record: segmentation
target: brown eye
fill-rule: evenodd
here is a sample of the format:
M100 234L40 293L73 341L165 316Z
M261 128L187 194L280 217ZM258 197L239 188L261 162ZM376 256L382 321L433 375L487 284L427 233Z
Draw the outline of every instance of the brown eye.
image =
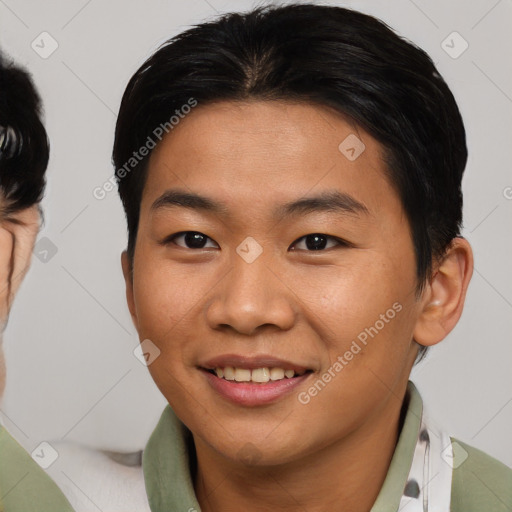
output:
M300 250L315 251L321 251L326 249L330 249L339 246L348 246L349 244L342 240L332 236L319 233L314 233L303 236L299 239L292 245L292 250L296 250L293 247L297 244L301 243L301 241L305 241L305 246L299 248ZM328 247L327 246L329 241L334 241L334 244Z
M210 240L218 247L216 243L207 236L202 233L193 231L187 231L173 234L165 240L166 244L170 242L174 243L179 246L190 249L201 249L205 248L208 240ZM183 243L177 243L176 240L183 240Z

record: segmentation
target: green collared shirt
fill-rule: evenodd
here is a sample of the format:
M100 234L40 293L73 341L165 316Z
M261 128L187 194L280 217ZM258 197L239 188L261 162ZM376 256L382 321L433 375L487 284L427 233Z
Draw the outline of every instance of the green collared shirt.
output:
M0 512L73 512L71 505L54 482L13 437L0 424Z
M192 445L191 433L177 418L171 408L167 406L143 453L143 464L146 487L152 512L187 511L192 512L201 511L195 494L190 468ZM477 449L451 438L453 448L450 512L512 512L512 470L503 464ZM408 388L405 418L386 478L371 512L397 512L407 487L409 474L419 436L423 411L423 403L420 395L413 383L409 382Z
M424 415L422 400L414 385L410 381L404 406L405 417L388 473L371 512L396 512L403 509L407 512L418 509L424 512L512 512L512 470L486 454L450 437L453 456L448 471L451 494L448 505L438 508L431 506L435 500L431 498L428 507L424 506L428 494L422 495L425 485L411 485L414 462L420 461L420 474L424 458L416 455L428 446L429 463L432 467L435 443L425 444ZM143 453L143 468L147 495L152 512L199 512L200 508L194 490L191 471L195 458L191 433L167 406ZM0 425L0 512L73 512L71 505L56 485L22 447ZM428 481L440 478L434 470ZM412 501L405 508L403 499ZM414 496L415 492L419 487L420 495ZM446 474L447 467L441 466Z

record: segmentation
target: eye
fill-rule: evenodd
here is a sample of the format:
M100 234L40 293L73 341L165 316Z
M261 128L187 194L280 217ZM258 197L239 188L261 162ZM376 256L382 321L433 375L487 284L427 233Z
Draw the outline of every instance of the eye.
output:
M337 246L346 247L350 246L350 244L343 240L329 235L318 233L312 233L304 236L300 238L291 246L291 250L295 250L294 247L297 244L303 243L302 240L306 241L305 242L305 247L298 248L301 250L314 251L320 251L325 249L329 249ZM327 247L329 240L334 241L334 245Z
M163 242L163 244L167 244L171 242L181 247L192 249L202 249L206 247L206 243L209 239L215 244L214 248L219 246L211 239L207 236L202 233L193 231L184 231L172 235L166 238ZM177 243L176 241L182 239L185 245L181 243Z

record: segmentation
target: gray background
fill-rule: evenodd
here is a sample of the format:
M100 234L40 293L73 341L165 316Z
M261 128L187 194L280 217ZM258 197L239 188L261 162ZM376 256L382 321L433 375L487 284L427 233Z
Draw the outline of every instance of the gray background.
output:
M110 177L113 171L110 163L114 126L122 92L131 75L160 43L194 23L227 11L249 9L254 2L213 0L133 1L74 0L70 1L0 0L0 47L32 72L45 104L47 126L52 146L47 192L43 204L46 218L30 272L18 296L4 337L8 366L8 386L2 409L2 421L27 449L32 450L42 441L65 438L100 447L125 450L142 448L165 403L145 368L132 354L138 340L126 307L119 258L126 242L123 212L115 190L101 201L94 198L92 191ZM432 350L426 361L414 370L413 377L438 424L457 437L484 450L512 466L512 371L512 274L510 267L512 248L512 177L510 169L512 134L512 0L435 1L427 0L332 2L375 15L428 52L453 91L465 120L470 154L464 182L465 204L465 235L474 247L476 267L462 320L445 341ZM457 59L446 53L442 43L456 30L470 46ZM48 50L52 42L42 32L46 31L59 43L56 51L44 60L31 46L32 41ZM448 38L452 53L462 50L461 39Z

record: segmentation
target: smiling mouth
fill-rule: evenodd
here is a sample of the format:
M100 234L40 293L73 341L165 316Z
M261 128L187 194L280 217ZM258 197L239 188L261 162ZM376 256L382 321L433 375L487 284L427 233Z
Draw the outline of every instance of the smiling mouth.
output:
M239 368L228 366L224 367L217 367L213 369L203 369L209 373L216 376L221 379L235 383L245 383L266 384L270 382L276 382L302 376L307 373L312 373L312 370L301 370L296 371L292 369L285 369L277 367L270 368L266 367L250 369L246 368Z

